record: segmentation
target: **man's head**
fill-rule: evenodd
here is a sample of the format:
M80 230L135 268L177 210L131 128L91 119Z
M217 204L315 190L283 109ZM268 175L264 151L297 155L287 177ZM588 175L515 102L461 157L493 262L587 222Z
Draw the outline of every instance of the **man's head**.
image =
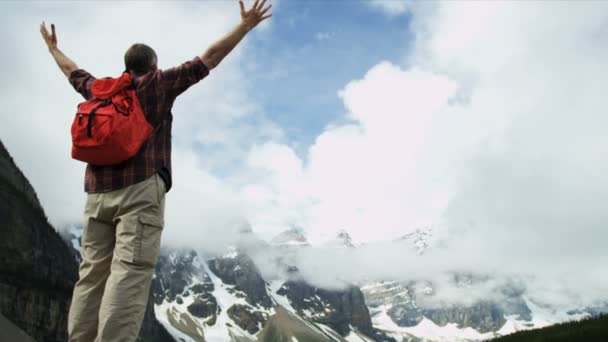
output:
M124 57L125 65L126 70L136 74L144 74L157 68L157 56L154 50L150 47L144 44L136 43L131 46L126 52Z

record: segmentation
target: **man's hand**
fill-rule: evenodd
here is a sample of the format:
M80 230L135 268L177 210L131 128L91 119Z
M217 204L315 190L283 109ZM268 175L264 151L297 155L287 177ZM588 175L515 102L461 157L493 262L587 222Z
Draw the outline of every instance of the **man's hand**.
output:
M273 15L268 12L273 5L270 4L264 8L266 0L258 1L260 0L255 0L254 4L250 10L246 11L242 0L239 0L240 7L241 11L241 24L249 31L251 30L264 20L271 17Z
M44 21L43 21L40 26L40 31L45 42L49 50L49 51L53 50L57 48L57 38L54 24L51 24L51 29L52 33L50 35L47 29Z
M242 0L240 0L241 16L241 22L233 30L208 48L201 57L204 63L210 70L216 67L233 49L245 36L251 30L264 20L272 16L273 15L267 12L272 8L270 4L264 8L264 6L267 0L256 0L250 10L246 11Z
M46 28L44 21L40 24L40 31L45 42L51 54L59 67L64 74L69 77L72 72L78 69L77 65L60 51L57 46L57 38L54 24L51 24L51 35Z

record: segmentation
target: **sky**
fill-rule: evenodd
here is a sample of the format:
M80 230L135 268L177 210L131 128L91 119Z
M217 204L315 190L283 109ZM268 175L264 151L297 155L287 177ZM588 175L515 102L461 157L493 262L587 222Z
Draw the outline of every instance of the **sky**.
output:
M608 84L608 4L601 2L451 1L447 2L373 1L273 1L273 17L251 33L219 67L178 99L174 107L173 149L174 187L167 195L166 222L163 244L212 248L229 244L238 228L246 225L265 240L291 227L303 231L314 244L327 241L344 228L358 244L392 240L418 228L431 227L442 247L422 264L399 248L366 248L356 256L341 257L318 250L306 258L312 274L331 274L340 267L322 265L330 256L345 269L361 268L359 273L384 277L467 269L506 276L521 273L538 277L532 288L552 301L565 300L572 291L584 291L577 301L588 303L598 299L608 284L606 242L608 238L608 142L605 94ZM124 51L134 42L144 42L156 48L161 69L178 64L198 54L238 23L238 3L230 1L170 2L67 2L5 2L1 3L2 81L0 87L3 106L0 138L34 186L51 222L57 227L80 221L84 204L83 165L70 159L69 129L76 104L80 101L50 57L38 32L39 22L56 23L60 48L81 67L100 77L119 74Z

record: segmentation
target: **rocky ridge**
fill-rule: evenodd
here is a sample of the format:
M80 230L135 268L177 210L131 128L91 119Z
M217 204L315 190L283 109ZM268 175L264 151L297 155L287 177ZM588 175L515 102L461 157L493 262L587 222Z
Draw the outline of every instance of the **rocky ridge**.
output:
M9 320L37 341L63 341L67 339L67 315L73 286L77 278L77 265L67 246L49 223L33 188L27 179L17 166L0 141L0 312Z

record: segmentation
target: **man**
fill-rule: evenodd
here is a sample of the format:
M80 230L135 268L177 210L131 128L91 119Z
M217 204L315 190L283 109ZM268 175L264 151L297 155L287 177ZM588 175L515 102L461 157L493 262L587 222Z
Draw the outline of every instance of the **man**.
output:
M245 10L243 2L239 1L241 12L241 21L235 29L207 49L202 55L171 69L158 70L156 52L144 44L135 44L128 49L125 55L126 70L133 76L137 96L147 120L157 128L134 157L118 165L104 166L87 165L85 176L85 190L88 194L85 207L82 243L82 259L79 272L80 277L75 287L69 314L68 327L69 341L74 342L106 341L111 342L123 341L134 342L138 336L146 306L155 263L160 250L160 242L164 218L164 195L171 187L171 107L176 97L203 78L224 59L251 29L270 16L270 5L265 6L266 0L256 0L250 10ZM81 69L58 49L55 27L52 23L50 34L43 21L40 30L51 54L74 88L88 100L91 96L91 86L95 78L86 71Z

